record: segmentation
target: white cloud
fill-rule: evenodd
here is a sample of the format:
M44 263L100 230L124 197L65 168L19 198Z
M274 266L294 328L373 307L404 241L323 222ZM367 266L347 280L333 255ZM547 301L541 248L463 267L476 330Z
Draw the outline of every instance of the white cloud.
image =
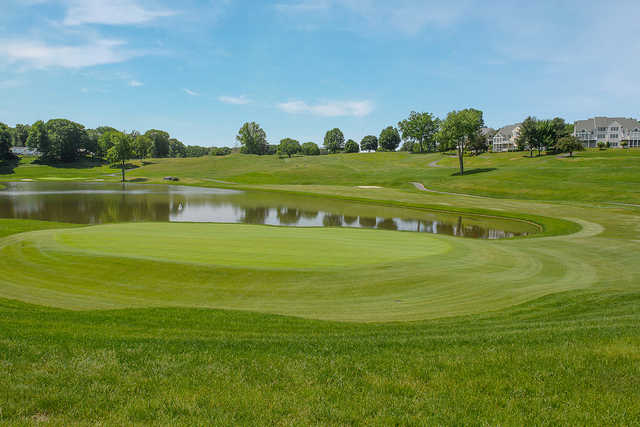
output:
M85 24L126 25L140 24L148 22L161 17L166 17L175 15L178 12L170 10L152 10L146 9L140 5L134 0L68 0L68 8L63 23L68 26L75 26Z
M183 91L187 94L191 96L199 96L200 94L196 92L186 88L184 88Z
M252 101L245 96L243 95L238 97L230 96L222 96L218 97L219 101L224 103L236 105L245 105L251 103Z
M129 81L128 85L132 87L139 87L144 85L145 84L137 80L132 80L130 81Z
M276 106L283 111L292 114L309 114L326 117L349 116L362 117L366 116L372 112L374 107L371 101L365 100L363 101L332 101L311 105L303 101L291 101L280 103Z
M67 68L77 68L122 62L136 55L136 53L124 49L125 42L119 40L99 39L76 45L56 45L34 40L16 40L0 40L0 56L4 56L10 63L21 63L38 68L58 67Z

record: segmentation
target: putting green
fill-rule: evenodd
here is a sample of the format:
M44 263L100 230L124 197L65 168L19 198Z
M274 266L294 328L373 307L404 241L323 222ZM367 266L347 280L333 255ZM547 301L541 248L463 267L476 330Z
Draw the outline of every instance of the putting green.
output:
M507 307L550 293L588 287L596 282L597 273L587 260L590 249L581 237L488 241L424 234L368 230L325 228L297 228L220 224L131 223L38 231L10 236L0 240L0 296L39 304L72 309L98 309L132 307L179 306L236 309L336 320L363 321L413 320L481 312Z

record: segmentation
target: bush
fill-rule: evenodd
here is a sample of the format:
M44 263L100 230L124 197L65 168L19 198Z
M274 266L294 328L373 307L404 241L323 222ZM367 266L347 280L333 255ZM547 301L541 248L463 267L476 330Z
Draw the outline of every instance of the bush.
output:
M232 150L228 147L211 147L210 151L210 155L219 156L223 156L231 154Z
M607 146L609 144L605 144L605 143L601 141L597 143L597 145L600 150L604 150Z

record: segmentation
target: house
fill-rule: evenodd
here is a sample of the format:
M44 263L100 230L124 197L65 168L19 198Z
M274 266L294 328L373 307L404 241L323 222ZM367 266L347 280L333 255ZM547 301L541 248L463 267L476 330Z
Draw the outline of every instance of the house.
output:
M640 148L640 122L634 119L628 118L595 117L590 119L576 121L574 124L574 136L580 140L586 148L593 148L597 147L598 142L609 143L610 147L617 148L622 147L622 142L626 141L628 147Z
M520 135L521 122L513 125L506 126L499 129L492 139L492 152L498 152L515 151L517 148L517 140Z
M17 155L28 156L39 156L40 154L38 150L27 148L29 147L21 147L13 146L15 147L11 147L11 151L15 154Z

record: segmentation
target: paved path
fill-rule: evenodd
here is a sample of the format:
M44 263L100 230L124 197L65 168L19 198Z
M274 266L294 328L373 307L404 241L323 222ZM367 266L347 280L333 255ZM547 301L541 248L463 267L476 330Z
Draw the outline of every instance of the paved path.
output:
M489 198L489 197L460 193L448 192L438 191L426 188L422 183L416 182L409 182L416 188L421 191L429 192L433 193L450 195L461 196L471 197L478 198Z

